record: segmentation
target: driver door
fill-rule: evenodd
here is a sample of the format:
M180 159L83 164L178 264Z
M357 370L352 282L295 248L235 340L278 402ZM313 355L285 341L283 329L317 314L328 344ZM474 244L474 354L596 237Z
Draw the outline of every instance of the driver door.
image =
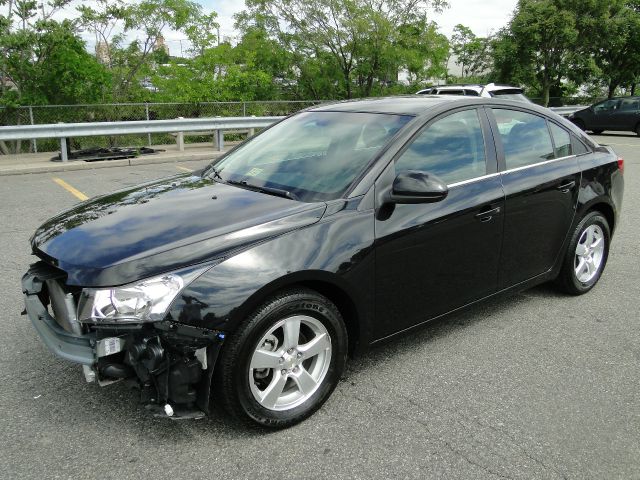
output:
M497 169L495 149L484 110L472 108L441 116L430 122L409 142L376 182L376 193L386 188L399 172L410 170L421 170L437 176L448 184L449 192L446 198L436 203L376 205L375 237L376 249L376 339L382 338L438 316L493 293L497 290L499 259L503 229L504 195Z

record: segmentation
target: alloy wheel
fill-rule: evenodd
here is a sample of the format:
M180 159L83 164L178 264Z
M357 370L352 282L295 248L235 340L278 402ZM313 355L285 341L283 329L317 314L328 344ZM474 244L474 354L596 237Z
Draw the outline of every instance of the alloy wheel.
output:
M595 277L600 268L603 258L605 246L605 239L604 234L600 226L596 224L592 224L585 229L580 238L576 246L574 265L574 269L576 277L581 283L587 283Z
M306 402L317 390L322 383L330 366L332 354L331 337L324 324L317 319L306 315L295 315L278 321L265 333L255 347L249 366L249 383L254 399L266 409L278 411L290 410Z

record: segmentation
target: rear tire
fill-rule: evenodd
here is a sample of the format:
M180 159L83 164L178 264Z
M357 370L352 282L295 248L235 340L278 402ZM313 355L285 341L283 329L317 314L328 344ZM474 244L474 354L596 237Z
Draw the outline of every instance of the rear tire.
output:
M610 243L610 227L605 217L598 210L588 213L577 225L571 237L560 272L555 283L562 291L574 295L581 295L592 289L600 278L607 262Z
M328 299L314 291L300 288L286 291L271 298L254 311L226 340L216 368L212 394L231 415L242 421L270 428L284 428L297 424L314 413L329 397L338 383L344 369L347 353L347 331L339 311Z
M636 124L635 132L639 137L640 135L640 122L637 126Z

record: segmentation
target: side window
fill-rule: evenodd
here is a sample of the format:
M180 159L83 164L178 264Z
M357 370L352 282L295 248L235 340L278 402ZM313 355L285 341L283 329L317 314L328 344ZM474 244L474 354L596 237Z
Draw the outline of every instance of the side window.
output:
M553 148L546 121L544 118L531 114L514 110L500 109L493 109L499 132L504 148L506 168L511 169L530 165L555 158Z
M572 140L573 148L572 146L573 154L578 155L589 153L590 151L581 140L577 137L572 135Z
M479 94L477 91L469 89L464 89L464 95L467 96L479 96Z
M419 170L434 174L449 184L474 178L486 174L485 146L482 129L477 110L473 109L455 113L436 121L422 131L403 154L397 159L395 164L396 174L408 170Z
M440 90L439 89L438 94L443 95L460 95L460 96L464 95L464 91L460 89L454 89L448 90L450 89L446 89L444 90Z
M601 113L614 111L617 107L619 102L619 100L615 99L610 99L612 100L607 100L598 104L593 107L595 112L597 113Z
M640 101L636 99L626 99L621 101L620 110L623 111L631 112L635 111L640 110Z
M568 156L572 154L572 149L570 136L568 132L562 128L551 122L549 122L550 128L554 142L555 146L555 157L558 158Z

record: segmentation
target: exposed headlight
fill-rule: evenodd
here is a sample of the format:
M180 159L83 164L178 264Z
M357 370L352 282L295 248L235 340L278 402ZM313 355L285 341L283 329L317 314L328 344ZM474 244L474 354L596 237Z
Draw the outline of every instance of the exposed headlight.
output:
M172 302L183 288L203 272L207 267L167 274L144 280L134 284L104 289L84 288L78 304L78 321L85 323L132 323L153 322L162 320Z

